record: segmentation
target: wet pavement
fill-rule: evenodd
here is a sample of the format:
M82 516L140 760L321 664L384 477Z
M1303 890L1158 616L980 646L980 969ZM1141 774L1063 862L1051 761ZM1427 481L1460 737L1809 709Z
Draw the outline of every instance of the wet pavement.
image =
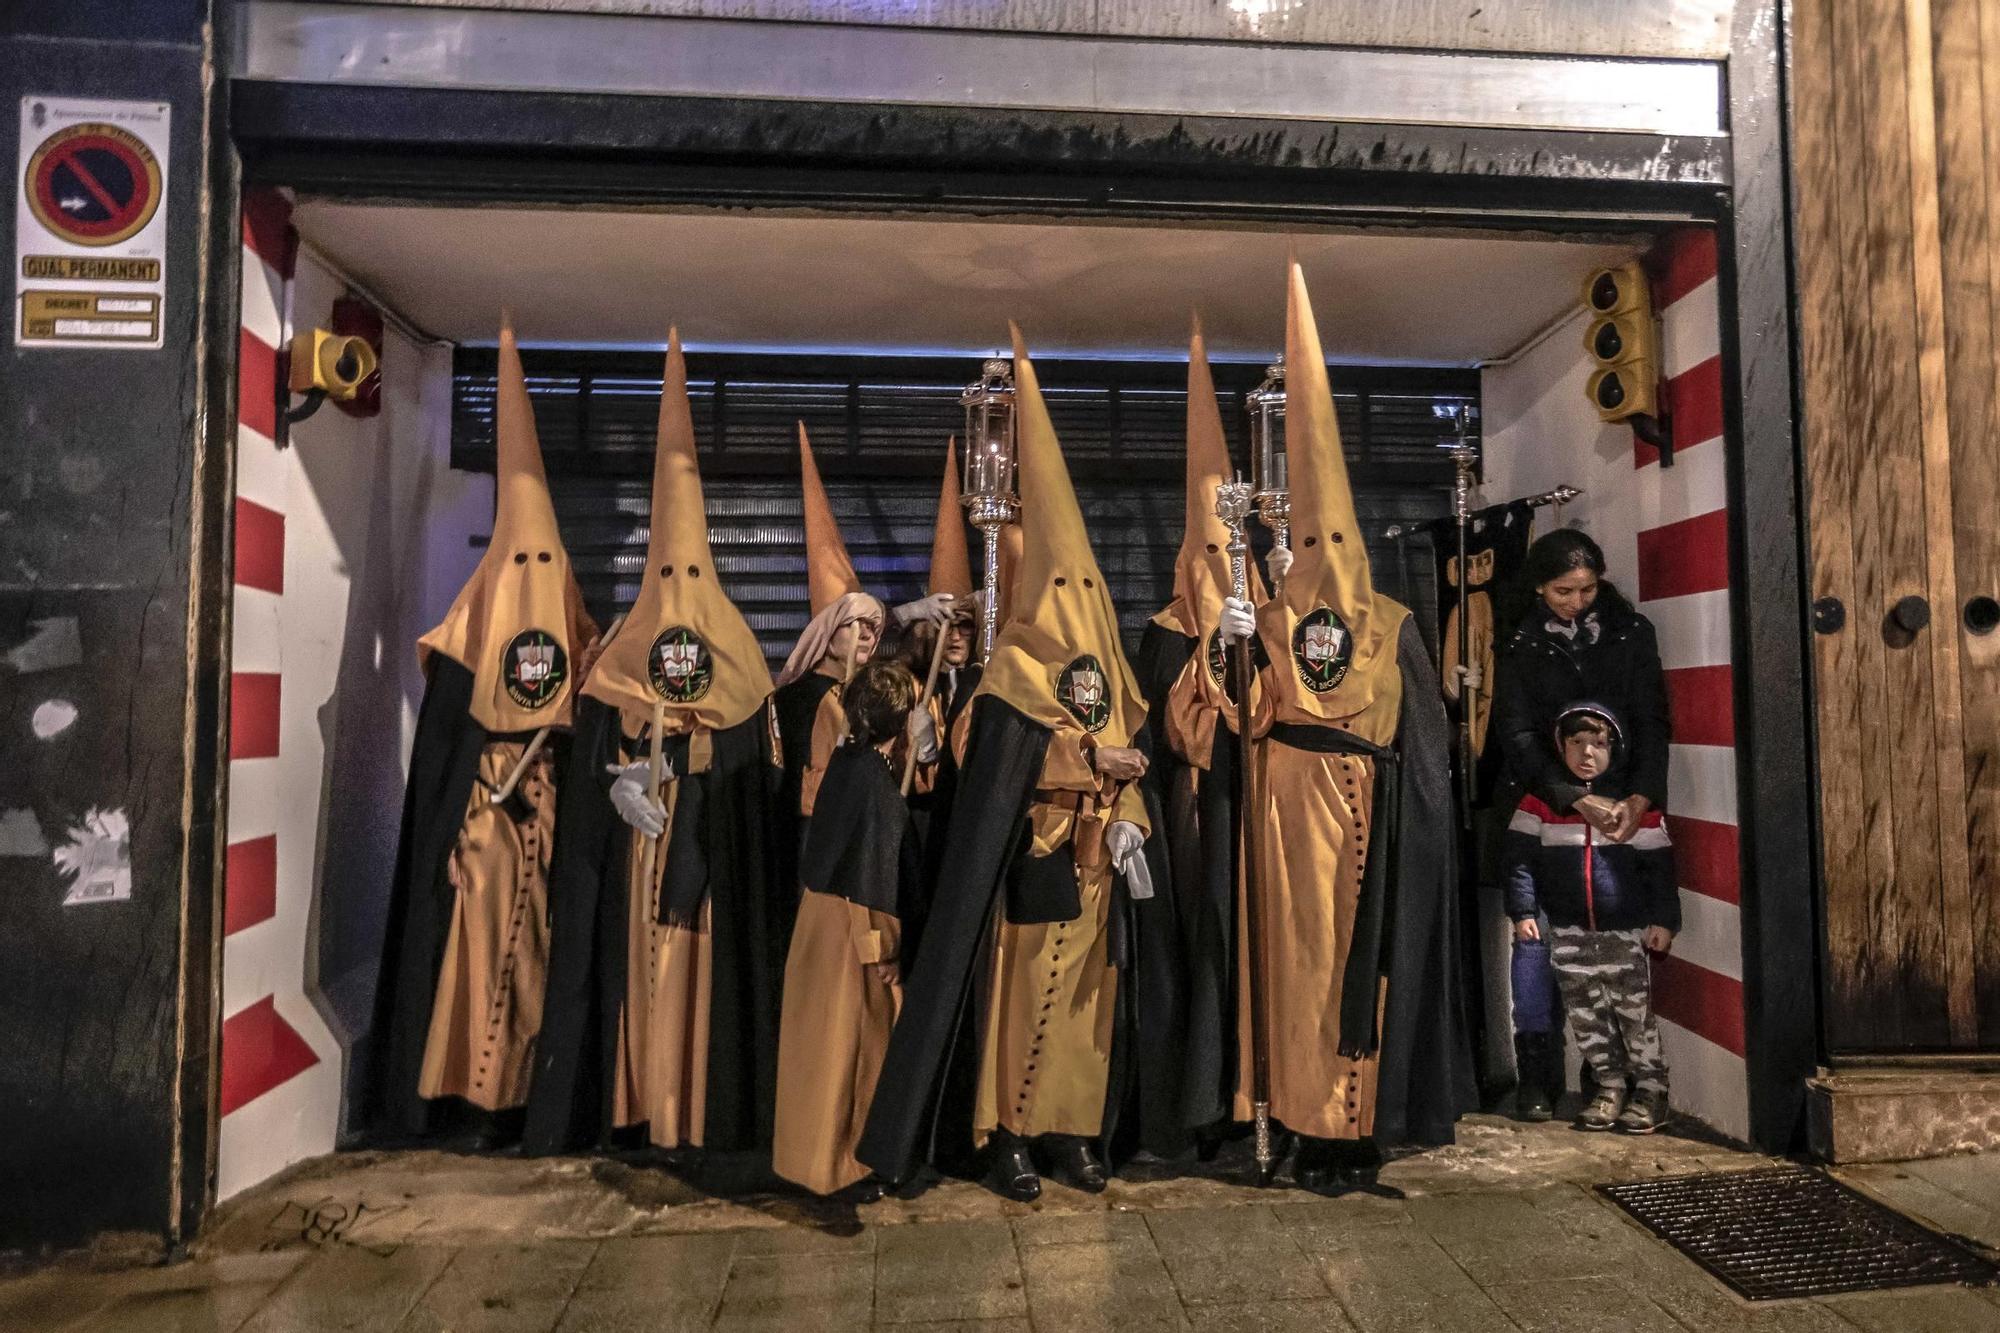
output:
M1642 1230L1590 1187L1618 1180L1766 1165L1770 1159L1679 1134L1635 1140L1480 1116L1465 1122L1457 1146L1389 1165L1377 1191L1327 1199L1290 1188L1255 1189L1240 1145L1212 1166L1140 1169L1093 1197L1050 1183L1036 1205L1011 1204L968 1182L948 1181L916 1198L843 1209L781 1190L743 1163L712 1164L705 1175L649 1157L529 1160L432 1152L347 1154L307 1164L223 1206L189 1258L175 1265L122 1269L82 1257L0 1281L0 1328L207 1333L355 1330L526 1333L707 1329L928 1329L1473 1330L2000 1330L2000 1295L1954 1287L1750 1305ZM2000 1244L2000 1157L1842 1169L1843 1180L1990 1253Z

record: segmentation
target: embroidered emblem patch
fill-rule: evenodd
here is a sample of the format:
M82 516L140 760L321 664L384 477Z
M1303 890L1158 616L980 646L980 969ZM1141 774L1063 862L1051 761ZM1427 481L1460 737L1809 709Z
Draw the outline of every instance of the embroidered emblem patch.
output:
M1314 693L1325 693L1339 686L1349 669L1353 647L1351 633L1339 615L1329 608L1323 606L1301 618L1294 633L1292 646L1295 665L1302 683Z
M1096 733L1107 725L1110 713L1107 679L1099 659L1087 654L1077 658L1064 668L1057 681L1056 692L1058 702L1087 732Z
M654 690L665 702L685 704L698 701L710 691L714 675L712 659L708 649L696 633L687 627L675 626L662 631L651 644L648 659L649 680Z
M1206 669L1213 683L1218 689L1225 688L1226 672L1225 648L1218 629L1208 635L1205 656Z
M537 629L529 629L517 635L503 651L502 678L506 691L514 703L524 708L538 710L557 699L567 681L567 658L561 643L550 633Z

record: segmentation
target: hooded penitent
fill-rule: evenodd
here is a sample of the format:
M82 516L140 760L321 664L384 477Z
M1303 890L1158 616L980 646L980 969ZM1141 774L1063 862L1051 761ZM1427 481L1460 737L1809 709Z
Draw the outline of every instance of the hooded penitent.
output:
M781 690L810 675L826 656L835 634L843 624L863 614L882 619L885 610L877 599L864 592L833 514L831 505L818 471L804 423L797 424L810 618L777 678ZM794 730L790 693L780 699L780 727L788 733ZM811 694L815 709L826 687L815 680ZM814 712L806 709L799 720L810 730ZM802 738L786 735L787 747Z
M892 1037L858 1159L888 1178L906 1179L929 1151L952 1157L954 1143L998 1131L1024 1138L1059 1133L1110 1141L1123 1097L1119 1076L1135 1050L1119 988L1131 904L1107 851L1108 830L1116 820L1151 825L1139 787L1098 775L1092 757L1099 748L1143 745L1146 710L1119 640L1117 616L1093 553L1033 366L1015 331L1015 411L1023 549L1008 597L1007 617L972 704L957 797L937 880L939 893L906 984L907 1004ZM969 1081L951 1071L955 1056L970 1061L978 1048L969 1107L945 1093ZM967 1015L976 990L984 1011ZM996 927L995 900L1005 903Z
M1217 627L1222 601L1231 594L1230 527L1215 515L1217 486L1237 475L1231 467L1219 405L1198 318L1191 337L1188 370L1185 475L1186 497L1183 539L1174 565L1174 598L1153 620L1188 637L1203 638ZM1252 604L1264 600L1263 579L1252 559L1246 570Z
M613 1130L643 1124L659 1147L749 1148L769 1140L783 943L772 922L784 910L767 855L774 760L768 665L752 632L719 583L710 548L681 348L671 335L660 412L646 571L635 604L590 675L579 701L575 743L559 813L560 836L551 875L551 954L547 1009L523 1143L527 1151L544 1153L605 1140ZM656 841L627 825L613 809L610 774L649 759L657 743L664 764L659 798L667 828Z
M1287 429L1294 563L1279 592L1259 610L1259 635L1269 663L1260 674L1259 735L1253 751L1260 807L1251 825L1257 838L1249 891L1262 904L1263 935L1239 945L1243 977L1257 977L1268 1021L1271 1115L1313 1140L1444 1141L1471 1086L1459 1001L1452 843L1438 832L1452 824L1446 730L1434 668L1403 607L1375 592L1342 449L1325 364L1300 268L1291 265L1287 324ZM1237 1117L1249 1117L1251 1083L1247 995L1240 992Z
M503 323L500 340L494 529L488 549L442 622L418 642L428 681L414 741L375 1012L376 1068L361 1116L377 1129L412 1135L428 1129L428 1100L453 1095L491 1112L523 1101L542 1017L547 948L544 920L557 771L567 748L576 664L594 636L557 530L512 327Z
M1116 611L1092 550L1059 443L1018 328L1014 330L1017 458L1023 554L1013 577L1005 625L999 632L977 694L999 697L1023 715L1051 728L1080 727L1102 745L1127 746L1146 724L1146 707L1121 644Z
M931 594L948 593L959 599L971 598L976 590L966 538L955 439L948 443L944 477L939 497L926 590Z
M646 565L636 602L590 674L583 693L625 713L628 735L648 718L656 700L684 724L720 731L737 725L756 713L772 689L768 667L755 635L718 581L708 538L704 499L686 386L686 367L676 331L670 337L658 431Z
M489 732L508 733L569 724L577 656L594 634L559 534L535 431L534 419L511 323L503 323L500 335L496 433L496 502L493 534L484 555L441 623L418 640L419 665L427 665L432 654L443 654L475 674L469 712Z
M1290 478L1292 568L1260 618L1260 633L1272 663L1290 663L1290 670L1270 673L1280 720L1348 723L1348 729L1380 745L1394 736L1400 696L1396 643L1408 610L1373 589L1364 533L1357 516L1325 362L1300 266L1290 265L1286 343L1286 433Z

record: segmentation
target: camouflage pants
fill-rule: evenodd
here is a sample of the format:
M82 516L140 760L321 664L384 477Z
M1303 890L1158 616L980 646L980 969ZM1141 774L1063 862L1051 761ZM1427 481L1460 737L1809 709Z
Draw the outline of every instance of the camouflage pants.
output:
M1551 960L1580 1055L1601 1086L1630 1077L1635 1091L1666 1093L1667 1073L1650 999L1650 969L1639 930L1591 931L1586 929L1558 927L1552 931Z

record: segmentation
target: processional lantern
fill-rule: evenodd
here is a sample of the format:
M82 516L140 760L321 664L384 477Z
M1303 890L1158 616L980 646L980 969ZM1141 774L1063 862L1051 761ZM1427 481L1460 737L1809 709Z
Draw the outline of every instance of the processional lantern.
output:
M1276 547L1289 547L1289 494L1286 426L1285 366L1282 356L1267 367L1266 379L1246 396L1253 470L1252 489L1259 519L1273 534Z
M984 548L981 649L982 662L991 657L997 626L999 595L999 536L1001 529L1018 518L1020 504L1016 489L1015 391L1010 360L994 357L983 362L980 378L965 388L960 399L965 415L961 491L969 522L983 534Z

